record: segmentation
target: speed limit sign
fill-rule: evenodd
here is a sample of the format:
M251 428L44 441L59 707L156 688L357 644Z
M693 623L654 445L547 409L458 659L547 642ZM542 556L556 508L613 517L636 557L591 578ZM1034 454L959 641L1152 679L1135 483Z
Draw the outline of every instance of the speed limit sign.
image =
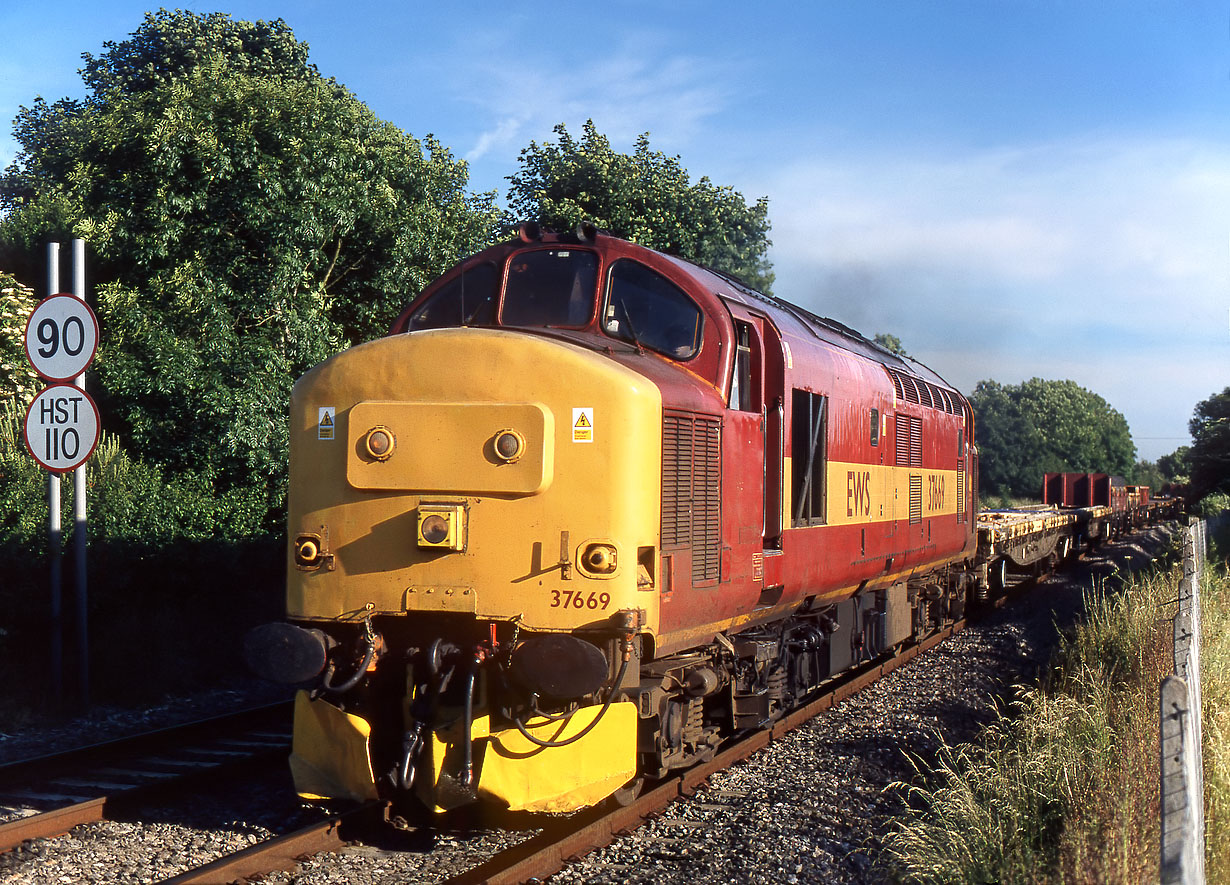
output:
M67 381L82 373L94 358L99 336L98 323L92 310L81 298L68 294L55 294L39 303L28 320L25 332L25 346L27 355L36 372L48 381Z
M60 473L71 471L87 461L98 442L100 431L100 417L96 404L86 392L70 384L58 384L47 387L36 396L28 409L24 424L24 436L28 450L41 465L51 472Z

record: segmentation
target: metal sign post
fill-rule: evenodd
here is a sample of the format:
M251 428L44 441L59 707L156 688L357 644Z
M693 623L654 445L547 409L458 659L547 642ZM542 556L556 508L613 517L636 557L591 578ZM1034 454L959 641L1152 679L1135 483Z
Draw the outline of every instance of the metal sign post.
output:
M74 470L74 538L77 615L78 679L81 706L88 708L90 699L90 671L89 666L87 568L86 556L87 534L86 466L84 460ZM94 323L94 342L90 347L91 355L75 378L74 384L85 398L89 398L85 390L85 367L92 361L97 345L97 320L85 301L85 244L83 239L73 238L72 243L73 294L78 299ZM96 432L90 451L98 441Z
M49 472L49 551L51 559L52 685L57 702L62 701L62 543L60 474L74 470L74 537L77 602L77 647L79 667L79 694L82 705L89 703L86 483L85 464L96 446L100 431L99 412L85 388L85 371L95 355L99 336L96 318L84 300L84 240L73 239L73 294L50 294L35 308L25 327L25 350L38 375L54 383L39 393L29 407L22 432L31 455ZM59 243L48 244L48 290L53 293L58 287ZM72 379L72 384L57 383Z
M53 694L57 706L62 706L64 698L63 686L62 557L61 493L60 476L52 471L48 476L48 500L49 506L48 545L51 589L50 612L51 677ZM47 243L47 296L59 292L59 242ZM27 324L27 340L30 332Z

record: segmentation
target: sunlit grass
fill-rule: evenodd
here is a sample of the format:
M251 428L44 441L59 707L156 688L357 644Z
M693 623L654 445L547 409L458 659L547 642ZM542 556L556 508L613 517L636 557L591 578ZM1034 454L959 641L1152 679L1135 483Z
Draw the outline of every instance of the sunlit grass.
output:
M1019 689L1015 699L972 745L945 746L933 764L918 763L918 778L905 790L910 810L887 839L885 863L902 881L930 883L1138 882L1156 880L1158 852L1158 684L1171 667L1169 643L1180 571L1133 577L1119 590L1097 585L1086 592L1087 621L1061 643L1049 675L1040 686Z
M1203 750L1206 820L1206 879L1212 883L1230 883L1230 581L1225 558L1230 555L1230 537L1225 537L1211 550L1202 588L1202 628L1201 667Z

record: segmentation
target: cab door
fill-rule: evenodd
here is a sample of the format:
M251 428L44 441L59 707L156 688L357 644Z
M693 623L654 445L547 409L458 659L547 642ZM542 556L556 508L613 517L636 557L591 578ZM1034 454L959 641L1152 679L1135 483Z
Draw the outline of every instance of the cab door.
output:
M738 533L730 532L731 555L750 564L750 580L764 585L767 573L771 587L780 552L783 523L783 473L784 419L782 349L777 331L768 319L736 305L730 305L735 332L733 364L730 383L725 437L732 445L724 454L730 469L734 500L728 501L728 513L737 513Z

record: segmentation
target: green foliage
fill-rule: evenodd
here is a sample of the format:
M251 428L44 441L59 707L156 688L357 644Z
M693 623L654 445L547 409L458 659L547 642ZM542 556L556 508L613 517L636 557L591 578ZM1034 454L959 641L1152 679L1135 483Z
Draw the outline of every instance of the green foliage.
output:
M548 229L571 231L580 221L589 221L610 234L725 272L766 293L774 280L766 254L770 242L767 197L749 206L740 193L728 187L714 185L706 176L693 184L680 159L650 149L647 132L639 137L633 155L615 152L590 119L578 143L561 123L555 127L558 143L533 143L520 154L521 171L510 177L509 203L515 219L537 221Z
M1200 661L1202 704L1201 726L1203 738L1203 763L1205 795L1206 882L1223 883L1230 881L1230 577L1225 568L1230 548L1220 546L1211 553L1201 590L1201 640ZM1223 544L1230 539L1230 524L1222 527L1218 540Z
M159 547L180 539L239 538L260 533L265 512L263 498L237 490L217 491L205 477L186 471L167 476L162 469L130 457L114 434L103 432L98 446L86 467L90 541ZM44 550L47 525L47 474L26 451L20 434L24 410L11 400L0 404L0 544L36 551ZM72 526L72 475L62 483L62 526Z
M1141 485L1149 487L1154 494L1159 494L1168 481L1156 463L1142 460L1136 462L1126 476L1127 481L1134 485Z
M1037 496L1046 472L1097 472L1128 475L1135 465L1135 449L1125 417L1099 396L1070 381L1048 381L1036 378L1018 385L1001 385L993 381L980 381L969 399L976 415L976 431L979 448L981 489L989 496L1005 494Z
M231 500L245 525L252 507L276 525L284 495L287 434L285 411L293 379L349 343L381 335L405 302L454 261L492 241L498 220L492 194L466 195L467 167L431 138L422 143L378 119L346 89L319 74L284 22L239 23L222 14L151 13L132 37L87 60L83 75L91 93L84 102L36 103L22 110L14 130L22 150L0 185L0 205L10 213L0 228L0 246L29 250L43 238L71 232L91 245L102 339L94 379L105 422L143 459Z
M1194 415L1188 426L1193 439L1193 444L1188 453L1193 498L1199 499L1213 492L1230 492L1230 386L1220 393L1216 393L1196 405Z
M1195 514L1205 519L1216 517L1230 510L1230 494L1223 492L1214 492L1200 499L1192 509Z
M37 375L30 365L24 350L24 333L26 322L37 304L33 291L9 274L0 272L0 400L12 399L26 405L33 397L39 385Z
M907 357L908 355L898 337L888 333L879 333L874 336L874 342L892 353L902 357Z
M1041 485L1043 471L1038 470L1036 458L1043 445L1042 438L1030 418L1024 414L1012 388L989 380L979 382L969 399L975 415L976 438L979 450L979 487L984 498L1011 495L1036 495Z
M106 432L87 466L90 624L95 701L144 702L169 691L185 690L243 677L240 655L219 650L238 649L245 629L282 616L283 538L261 535L264 500L237 489L219 493L205 478L187 471L172 475L128 456L114 435ZM0 575L0 668L8 677L0 687L0 706L11 713L14 705L46 710L50 619L47 531L47 475L25 451L19 434L24 410L12 400L0 401ZM70 475L61 484L65 551L71 550L73 527L73 483ZM73 556L62 557L65 629L72 633ZM71 659L64 664L67 674L75 671ZM208 623L209 630L185 627Z
M1190 459L1190 447L1181 446L1172 453L1160 457L1157 462L1157 468L1167 482L1172 483L1186 483L1189 479L1191 470Z

